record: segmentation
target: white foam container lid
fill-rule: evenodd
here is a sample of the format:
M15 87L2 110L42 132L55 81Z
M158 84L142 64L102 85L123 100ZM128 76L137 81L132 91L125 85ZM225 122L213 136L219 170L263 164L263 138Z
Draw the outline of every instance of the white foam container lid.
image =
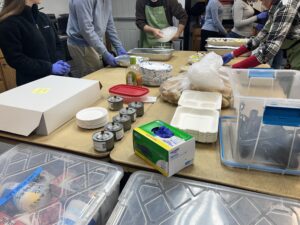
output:
M222 102L222 96L220 93L214 92L204 92L188 90L184 90L179 100L178 105L186 107L201 109L221 110Z
M217 141L218 132L219 116L219 111L215 110L207 109L200 109L179 106L176 110L172 120L171 125L185 131L190 134L194 137L196 141L206 143L211 143Z

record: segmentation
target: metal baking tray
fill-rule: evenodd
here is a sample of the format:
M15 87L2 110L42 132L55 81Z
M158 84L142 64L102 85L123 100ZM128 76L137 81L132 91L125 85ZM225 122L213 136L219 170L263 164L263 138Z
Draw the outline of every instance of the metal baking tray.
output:
M159 61L166 61L170 60L173 55L174 49L156 48L135 48L128 51L129 56L130 55L135 55L144 57L148 57L150 60Z

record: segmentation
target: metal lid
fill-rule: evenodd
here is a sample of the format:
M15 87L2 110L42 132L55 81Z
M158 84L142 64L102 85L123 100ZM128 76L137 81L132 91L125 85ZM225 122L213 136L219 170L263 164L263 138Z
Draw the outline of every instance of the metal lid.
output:
M113 116L113 121L116 122L126 122L130 120L131 122L131 117L125 114L121 115L118 115L114 117Z
M127 107L128 108L124 108L120 110L120 114L122 115L126 114L124 115L130 115L136 113L136 109Z
M108 131L102 131L94 133L93 138L94 141L101 142L109 140L113 138L114 138L114 136L112 132Z
M108 101L112 103L121 102L123 101L123 98L119 96L112 96L108 98Z
M129 107L133 108L137 109L135 108L139 108L143 107L144 103L142 102L131 102L129 105Z
M110 131L118 131L122 129L123 129L123 125L121 123L115 122L111 122L113 123L109 123L105 126L105 130L106 129Z

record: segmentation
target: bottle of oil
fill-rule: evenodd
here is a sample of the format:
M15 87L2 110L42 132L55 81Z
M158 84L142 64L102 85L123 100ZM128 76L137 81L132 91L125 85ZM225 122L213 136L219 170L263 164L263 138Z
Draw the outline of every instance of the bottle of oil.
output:
M126 75L126 82L128 85L141 86L142 86L142 77L140 68L138 64L137 65L137 61L136 57L131 56L130 59L130 65L127 70Z

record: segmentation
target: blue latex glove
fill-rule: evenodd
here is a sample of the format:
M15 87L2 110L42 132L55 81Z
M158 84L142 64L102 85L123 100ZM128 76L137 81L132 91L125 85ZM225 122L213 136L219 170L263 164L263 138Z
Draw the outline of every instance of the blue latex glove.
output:
M257 19L260 20L266 20L268 17L268 13L269 12L265 11L263 12L262 12L257 15Z
M222 56L223 62L223 64L226 64L231 61L234 57L233 53L227 53Z
M154 134L162 138L169 138L174 136L173 132L169 129L166 127L163 126L155 128L151 131L155 133Z
M259 31L261 31L263 29L264 25L262 24L257 24L256 26L256 30Z
M110 65L111 66L116 67L117 65L117 63L114 56L112 54L108 53L107 53L103 55L103 57L106 63Z
M70 71L70 65L67 63L61 60L59 61L58 61L52 65L52 74L59 75L65 75L69 73Z
M127 51L122 47L117 49L117 54L120 55L128 55Z

